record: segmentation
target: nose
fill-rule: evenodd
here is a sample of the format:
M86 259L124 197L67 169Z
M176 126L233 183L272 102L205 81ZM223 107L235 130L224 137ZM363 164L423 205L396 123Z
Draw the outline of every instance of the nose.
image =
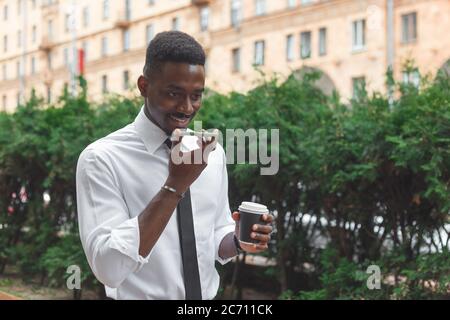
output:
M192 102L189 96L188 95L181 106L180 111L186 114L192 114L195 110Z

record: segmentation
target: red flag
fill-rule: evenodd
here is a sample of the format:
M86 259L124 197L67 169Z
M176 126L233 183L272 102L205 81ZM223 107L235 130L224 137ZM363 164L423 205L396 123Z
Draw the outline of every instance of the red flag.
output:
M84 51L82 48L78 50L78 55L79 55L78 59L79 63L78 68L78 74L80 75L84 75L84 62L85 56Z

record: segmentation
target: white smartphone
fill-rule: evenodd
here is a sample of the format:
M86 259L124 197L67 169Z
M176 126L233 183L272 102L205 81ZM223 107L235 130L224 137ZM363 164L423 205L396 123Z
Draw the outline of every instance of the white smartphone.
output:
M172 134L170 139L172 140L170 141L178 141L180 137L189 136L196 136L202 139L206 142L210 142L214 137L217 142L217 140L219 133L218 129L214 129L210 132L203 129L202 131L195 131L187 129L175 129Z

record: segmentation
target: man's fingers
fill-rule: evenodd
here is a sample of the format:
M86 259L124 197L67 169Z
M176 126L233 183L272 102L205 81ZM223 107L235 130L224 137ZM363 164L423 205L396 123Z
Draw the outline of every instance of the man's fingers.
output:
M172 148L180 144L182 139L177 139L179 140L171 140L172 144Z
M217 145L215 137L211 137L210 141L208 141L208 138L204 137L202 140L202 149L205 153L206 151L206 155L209 156L209 153L215 150Z
M267 244L261 245L263 244L254 244L253 247L255 250L260 251L266 250L268 249L268 245Z
M181 143L183 136L181 134L181 130L177 128L173 131L171 136L170 139L172 143L172 148L180 143Z
M212 144L216 142L216 137L211 137L209 138L205 138L206 142L205 140L206 145L208 145Z
M181 151L181 145L182 139L183 137L179 134L181 134L179 129L175 129L170 138L171 143L172 142L171 151L178 155L178 157L183 157L183 153Z
M268 214L264 214L262 218L265 222L270 223L272 222L274 217L272 215Z
M253 244L243 243L241 241L241 247L242 247L244 251L251 253L255 253L267 250L268 248L268 244L266 243L257 243Z
M263 225L255 224L254 224L252 228L253 231L256 231L262 233L269 234L271 233L273 229L272 226Z
M214 143L216 141L219 134L219 130L217 129L213 129L211 133L211 131L203 131L202 136L204 142L208 144Z
M270 241L270 235L266 234L256 233L257 232L252 232L251 237L253 239L258 240L262 243L266 243Z

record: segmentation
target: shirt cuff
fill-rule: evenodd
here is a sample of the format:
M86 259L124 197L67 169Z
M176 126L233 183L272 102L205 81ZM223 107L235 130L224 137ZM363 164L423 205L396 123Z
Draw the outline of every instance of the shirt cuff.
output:
M112 230L109 244L110 248L117 250L123 254L129 257L139 264L138 265L135 272L140 270L144 264L148 262L149 255L145 258L139 255L139 251L140 235L139 230L138 217L135 217L124 222L117 227Z
M216 252L216 260L223 265L227 263L233 259L233 257L231 257L224 259L219 256L220 245L225 236L229 234L230 233L234 233L235 229L235 225L228 225L224 227L223 227L218 230L215 231Z

